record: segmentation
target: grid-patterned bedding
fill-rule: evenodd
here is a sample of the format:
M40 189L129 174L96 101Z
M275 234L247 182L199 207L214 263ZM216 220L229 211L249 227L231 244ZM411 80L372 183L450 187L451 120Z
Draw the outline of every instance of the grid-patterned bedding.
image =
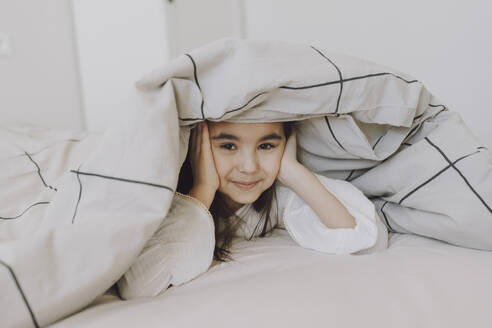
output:
M457 115L449 110L418 81L402 73L374 63L308 46L279 42L224 39L195 50L154 71L138 82L140 101L133 113L126 114L104 136L79 137L69 132L59 134L40 131L17 133L2 128L0 143L0 286L3 291L0 298L1 317L9 326L46 325L84 307L106 290L125 272L167 213L175 189L179 168L186 155L189 131L194 124L204 119L243 122L296 120L298 132L299 160L314 171L333 177L351 181L375 202L390 231L418 234L462 246L492 250L492 161L490 152L480 144Z

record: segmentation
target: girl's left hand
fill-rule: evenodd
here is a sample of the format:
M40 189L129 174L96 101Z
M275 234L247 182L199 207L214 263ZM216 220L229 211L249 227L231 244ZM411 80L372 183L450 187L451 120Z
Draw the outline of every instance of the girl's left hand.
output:
M292 130L292 132L286 143L284 150L283 157L282 156L279 172L277 178L280 182L286 186L288 186L290 182L289 178L293 177L296 174L293 174L296 169L301 165L297 160L297 151L296 132Z

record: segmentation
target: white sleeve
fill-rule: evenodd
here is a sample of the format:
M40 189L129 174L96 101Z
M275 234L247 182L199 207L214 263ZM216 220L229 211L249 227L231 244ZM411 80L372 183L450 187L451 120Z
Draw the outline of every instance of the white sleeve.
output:
M357 225L353 228L342 228L334 229L326 227L311 207L292 191L286 187L279 185L279 216L289 234L302 247L333 254L349 254L368 249L372 247L380 249L387 247L387 231L377 215L374 205L363 193L350 183L342 180L331 179L321 175L315 174L318 179L346 208L355 219Z

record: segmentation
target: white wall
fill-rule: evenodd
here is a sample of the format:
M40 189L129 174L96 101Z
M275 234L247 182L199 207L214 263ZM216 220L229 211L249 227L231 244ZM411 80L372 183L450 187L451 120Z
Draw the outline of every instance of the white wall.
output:
M10 56L0 56L0 125L17 124L33 124L51 127L58 127L83 128L83 122L81 116L80 96L72 30L72 25L69 2L65 0L0 0L0 33L9 36L11 47Z
M434 0L405 1L401 0L302 0L175 0L171 3L165 0L0 0L0 34L10 35L12 51L9 57L0 56L0 124L11 122L50 126L85 127L80 107L84 105L89 129L101 129L125 108L131 104L135 81L148 71L165 62L177 54L221 36L231 35L262 39L278 39L306 43L369 59L413 75L421 81L450 108L459 112L475 133L488 147L492 147L492 112L489 108L488 95L492 89L492 47L489 33L492 29L492 4L485 0L454 1ZM81 76L79 83L70 2L73 6L76 19ZM238 13L239 3L245 8L243 14ZM86 103L81 100L81 89Z
M146 73L161 65L169 60L169 52L165 21L164 0L72 0L75 24L76 36L81 75L84 111L88 129L93 131L105 129L112 121L114 117L123 113L134 105L136 95L135 82Z
M454 0L414 0L410 1L394 0L302 0L244 0L245 16L245 36L255 39L275 39L305 43L371 60L412 75L425 84L431 92L442 100L450 109L460 112L467 124L488 147L492 149L492 129L488 128L492 121L492 108L488 97L492 89L492 44L490 34L492 30L492 3L485 0L458 1Z
M236 16L241 16L238 12L238 0L175 0L171 2L166 0L72 0L74 12L78 53L80 65L85 116L89 130L103 130L110 124L115 115L119 115L134 106L136 93L135 82L148 72L166 63L172 58L218 38L240 34Z
M166 9L166 24L168 28L170 49L171 58L183 54L207 43L225 37L242 37L242 17L243 19L241 0L173 0L171 3L166 0L167 4Z

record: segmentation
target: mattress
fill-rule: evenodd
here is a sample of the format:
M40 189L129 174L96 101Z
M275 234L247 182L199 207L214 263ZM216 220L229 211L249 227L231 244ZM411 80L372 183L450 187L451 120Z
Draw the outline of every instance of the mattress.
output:
M208 271L182 286L174 286L156 298L127 301L121 301L113 288L85 309L52 325L57 328L74 327L266 327L424 327L492 327L492 256L490 252L454 246L440 241L415 235L394 233L390 234L389 248L382 252L364 255L331 255L301 248L289 236L285 230L275 229L270 236L249 241L237 241L234 247L235 261L213 265Z

